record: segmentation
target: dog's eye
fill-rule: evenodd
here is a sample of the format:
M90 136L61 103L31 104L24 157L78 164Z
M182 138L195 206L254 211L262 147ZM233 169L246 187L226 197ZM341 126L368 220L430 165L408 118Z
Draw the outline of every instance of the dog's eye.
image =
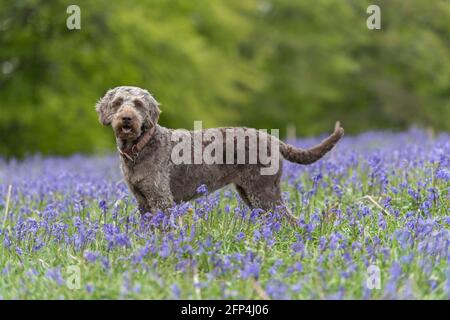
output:
M137 100L134 100L135 107L142 109L144 109L144 104L141 100L135 99Z
M117 98L119 99L115 99L112 103L112 108L114 109L118 109L123 102L123 99L121 98Z

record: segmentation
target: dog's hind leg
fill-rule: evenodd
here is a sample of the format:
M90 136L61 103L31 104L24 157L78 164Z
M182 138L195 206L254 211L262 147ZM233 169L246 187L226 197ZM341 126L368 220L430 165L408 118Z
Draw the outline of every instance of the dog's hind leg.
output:
M271 187L262 189L259 185L250 185L248 184L244 186L240 185L237 185L236 188L240 196L247 205L251 208L260 208L266 211L279 210L282 216L286 218L289 223L293 226L297 227L299 224L299 220L295 217L287 206L283 203L281 195L281 190L279 184L276 180Z
M237 185L235 185L235 187L240 197L243 201L248 207L252 208L252 205L245 191L241 186Z

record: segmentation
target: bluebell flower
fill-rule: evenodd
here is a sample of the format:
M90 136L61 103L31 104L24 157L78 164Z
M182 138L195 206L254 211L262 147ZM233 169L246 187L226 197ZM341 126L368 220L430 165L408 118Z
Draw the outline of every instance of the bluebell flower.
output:
M245 238L245 234L243 232L239 232L236 236L235 239L240 242L241 241Z
M53 269L49 269L46 273L46 277L52 280L58 285L60 286L64 284L65 282L62 276L60 268L51 268Z
M181 293L181 291L177 284L172 284L170 288L171 288L172 295L174 299L180 299Z
M243 279L246 279L252 277L256 279L260 278L259 277L260 269L260 264L256 262L247 262L240 271L240 274Z
M207 185L203 184L199 186L196 191L197 191L198 194L207 194L208 191L206 186Z
M87 262L92 263L96 262L96 261L99 257L99 253L90 251L85 251L84 256Z

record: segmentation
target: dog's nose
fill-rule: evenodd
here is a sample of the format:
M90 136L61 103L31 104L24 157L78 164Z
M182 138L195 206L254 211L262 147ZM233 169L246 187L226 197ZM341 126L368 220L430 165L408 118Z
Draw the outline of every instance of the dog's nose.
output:
M131 122L131 118L129 117L122 117L122 121L125 123L127 123Z

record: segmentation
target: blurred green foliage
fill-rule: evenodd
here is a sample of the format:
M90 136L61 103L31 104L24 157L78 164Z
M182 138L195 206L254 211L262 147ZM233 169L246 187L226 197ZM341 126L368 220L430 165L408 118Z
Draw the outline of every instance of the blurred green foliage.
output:
M95 102L110 88L120 85L135 85L149 89L162 104L161 123L166 126L192 128L194 120L204 120L204 127L238 125L260 128L280 128L283 135L287 124L295 125L299 136L331 131L334 120L339 119L349 133L378 128L404 129L412 125L429 126L437 130L450 130L450 2L446 0L388 0L384 1L348 0L239 0L205 1L171 0L126 1L0 0L0 154L8 156L22 156L29 153L62 154L108 150L114 143L111 131L99 125L94 109ZM381 8L382 30L368 30L366 26L368 4L378 4ZM72 3L81 7L81 30L68 30L66 26L67 8Z

